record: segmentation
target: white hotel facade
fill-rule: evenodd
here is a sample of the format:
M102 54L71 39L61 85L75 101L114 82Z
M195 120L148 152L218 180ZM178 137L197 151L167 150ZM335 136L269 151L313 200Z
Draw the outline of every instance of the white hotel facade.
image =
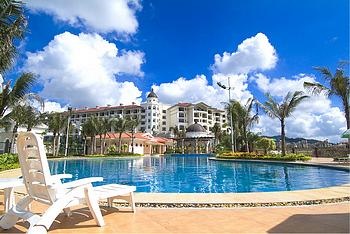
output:
M185 130L190 125L196 122L202 125L207 131L209 134L211 128L217 122L224 130L227 122L227 116L225 111L210 106L202 102L194 104L190 103L179 103L172 106L160 103L157 96L153 90L148 94L146 102L137 105L134 103L131 105L108 106L102 107L97 106L93 108L73 109L71 115L71 121L77 126L77 130L90 116L95 116L101 118L110 118L123 117L136 118L140 120L140 125L136 128L140 132L147 132L152 134L161 134L163 135L170 134L172 128L177 126L179 130Z

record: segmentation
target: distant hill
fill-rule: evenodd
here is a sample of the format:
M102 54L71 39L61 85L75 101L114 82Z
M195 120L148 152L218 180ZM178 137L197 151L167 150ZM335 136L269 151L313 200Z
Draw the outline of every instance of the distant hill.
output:
M292 138L286 137L286 143L295 143L305 140L310 144L321 143L322 141L317 140L313 139L297 138ZM281 136L279 135L277 136L262 136L264 137L271 138L275 139L276 142L279 142L281 140Z

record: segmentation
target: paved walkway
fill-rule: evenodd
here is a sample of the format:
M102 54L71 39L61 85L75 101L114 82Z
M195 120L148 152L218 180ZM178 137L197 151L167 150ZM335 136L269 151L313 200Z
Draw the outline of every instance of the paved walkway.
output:
M138 208L136 213L131 213L126 210L119 210L115 208L108 208L102 207L103 216L106 223L105 227L97 227L87 208L74 209L71 218L61 214L50 229L48 233L161 233L349 233L349 223L350 203L339 203L337 204L331 204L314 206L294 207L256 208L211 209L160 209ZM27 230L27 226L20 221L16 226L9 230L0 230L0 232L7 233L22 233ZM43 206L33 205L35 211L43 210Z

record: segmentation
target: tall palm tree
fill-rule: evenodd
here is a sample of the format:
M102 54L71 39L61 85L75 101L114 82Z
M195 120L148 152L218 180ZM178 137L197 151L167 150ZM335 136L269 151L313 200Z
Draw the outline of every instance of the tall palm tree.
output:
M218 143L219 144L222 133L222 129L219 123L215 123L213 127L211 127L210 131L211 129L211 131L214 135L214 145L215 147Z
M342 68L337 68L334 74L326 67L315 67L315 69L321 73L327 83L327 86L319 83L304 82L304 87L312 93L310 94L320 95L318 94L323 93L329 96L335 96L339 97L342 103L343 109L345 113L347 128L348 130L350 127L350 112L349 114L350 109L349 104L350 106L350 85L349 76L347 76Z
M17 53L15 42L23 39L26 31L27 22L26 18L24 14L24 5L22 1L14 0L2 0L0 3L0 65L0 74L10 68L13 63Z
M52 113L48 113L44 115L46 115L44 123L48 125L48 130L52 132L53 134L53 156L57 156L59 153L60 146L61 134L63 134L65 129L66 129L67 125L68 116L64 115L61 113L54 112Z
M310 97L306 95L301 91L296 91L294 92L288 92L288 93L284 98L282 102L283 103L279 103L274 99L272 97L268 92L266 95L267 99L264 103L260 105L267 115L272 118L276 118L280 121L281 129L281 140L282 156L285 156L286 152L285 137L285 119L289 117L299 104L307 98Z
M133 119L129 118L131 119L127 119L127 129L131 131L132 137L131 135L132 141L132 154L134 154L134 137L136 128L139 124L140 123L139 119L135 118L137 119Z
M120 154L122 151L122 147L121 143L122 141L121 136L122 138L122 133L126 132L127 126L127 119L125 118L118 117L112 120L112 125L115 131L119 133L119 140L118 145L119 147L118 150Z
M105 139L108 132L110 131L111 127L111 121L107 118L97 118L95 122L96 130L96 134L99 135L100 147L100 154L102 154L104 153L104 149Z
M91 154L95 153L96 149L95 139L98 132L97 130L97 126L98 118L94 116L93 117L89 117L86 122L82 125L82 134L86 136L90 137L90 154Z
M249 98L247 101L247 102L243 108L244 109L243 114L241 117L242 123L242 127L244 143L246 150L246 152L249 152L249 148L248 135L249 132L254 123L258 123L259 119L258 112L258 106L256 100L253 98ZM252 115L251 113L254 107L255 107L256 111L255 114Z
M241 144L241 146L245 148L245 151L249 152L248 134L253 124L258 122L259 118L257 108L257 101L253 98L249 98L244 106L239 101L233 100L228 104L226 105L226 109L231 118L233 122L233 127L235 147L238 148L237 145ZM251 113L255 107L256 112L253 114Z
M4 116L6 111L10 108L15 106L16 105L25 98L28 94L31 87L34 83L35 82L35 78L33 74L31 73L23 73L16 81L15 85L11 88L11 82L7 82L6 85L2 84L2 90L0 94L0 119Z

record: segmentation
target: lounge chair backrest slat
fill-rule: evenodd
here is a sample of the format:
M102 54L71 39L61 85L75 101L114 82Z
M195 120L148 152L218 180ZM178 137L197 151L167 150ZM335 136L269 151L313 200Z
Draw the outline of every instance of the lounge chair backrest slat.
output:
M40 200L47 203L51 203L55 201L57 192L49 186L56 181L52 180L46 155L43 142L39 135L37 135L31 132L22 132L18 134L17 143L17 147L19 160L24 181L28 194L37 200Z

